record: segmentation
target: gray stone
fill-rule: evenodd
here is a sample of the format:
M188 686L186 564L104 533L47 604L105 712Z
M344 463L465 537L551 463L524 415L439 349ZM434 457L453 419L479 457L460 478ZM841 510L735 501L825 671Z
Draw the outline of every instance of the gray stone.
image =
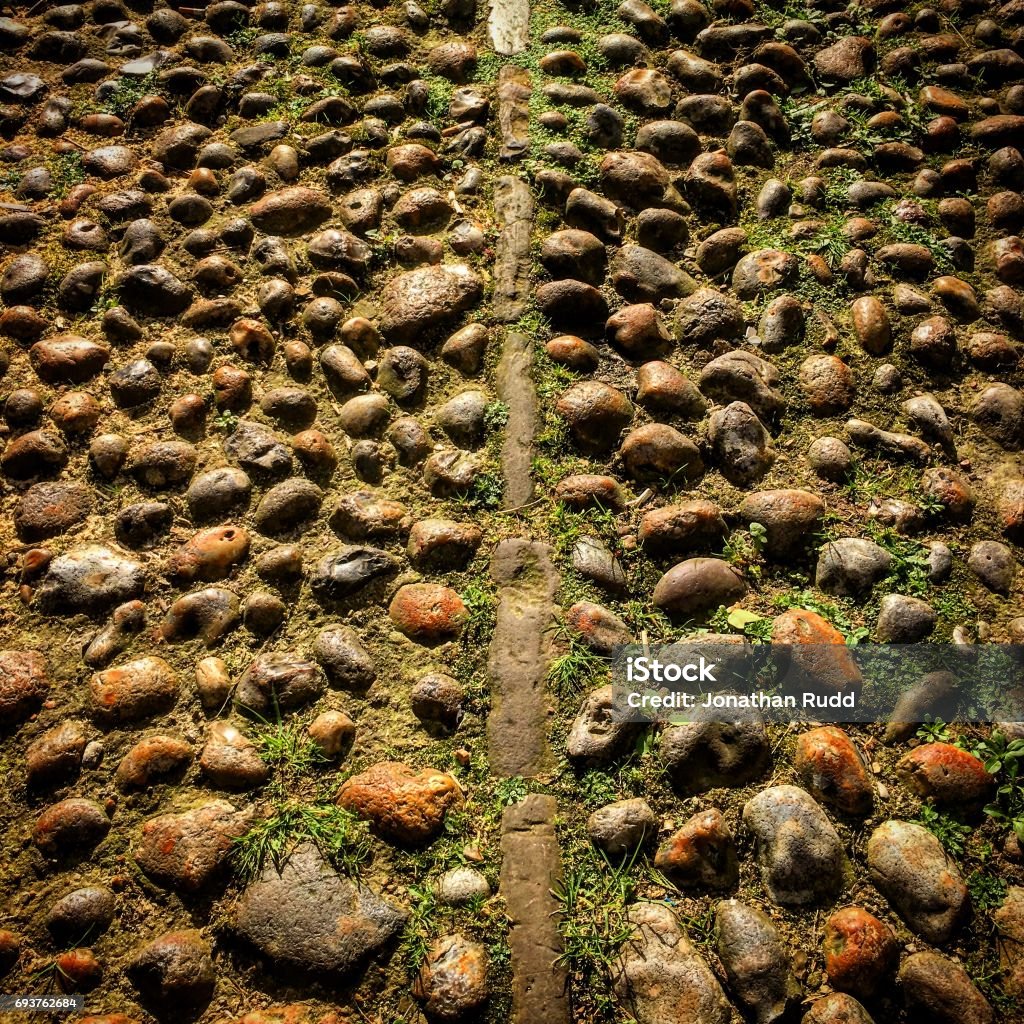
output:
M406 912L381 898L367 887L335 873L311 844L299 846L279 869L270 863L258 880L250 884L238 900L234 923L237 933L270 960L275 968L342 977L352 974L370 955L377 952L397 934L407 918Z
M264 496L256 509L253 522L257 531L268 536L276 536L303 527L318 514L324 496L322 490L308 479L292 478L272 487Z
M333 626L321 630L315 638L312 650L313 657L323 669L331 686L350 691L364 691L370 687L377 676L374 660L362 644L355 630L346 626Z
M713 788L741 786L763 775L770 764L770 747L763 720L756 710L739 711L728 721L716 721L712 715L699 709L692 715L693 721L671 726L662 733L659 753L675 788L682 793L699 793Z
M701 373L699 387L704 394L722 403L743 402L761 419L769 420L774 418L785 408L785 398L776 386L780 383L780 376L774 365L751 352L740 350L734 350L717 357L706 364Z
M884 643L915 643L921 641L931 633L937 623L937 614L927 602L921 599L897 594L889 594L882 599L875 631L877 640Z
M756 298L759 294L789 285L797 278L799 263L794 254L771 249L763 249L752 252L741 258L734 268L732 276L732 286L735 293L742 301Z
M968 910L967 890L956 864L946 854L936 836L921 825L891 819L874 830L867 844L867 862L871 880L913 931L930 943L941 944L948 940Z
M758 909L736 900L727 900L717 904L715 917L716 949L726 971L730 989L749 1012L756 1024L772 1024L784 1017L799 1004L801 996L800 987L793 974L790 955L782 937L767 915Z
M288 475L292 468L292 455L288 448L267 428L260 424L251 421L243 420L238 423L235 429L225 440L223 444L226 454L237 461L244 469L264 479L269 478L278 479Z
M832 437L822 437L817 439L809 446L807 455L808 461L817 474L825 479L837 481L846 477L853 467L853 455L846 443L840 439Z
M259 654L250 664L239 681L235 694L236 701L241 707L263 714L279 709L288 710L307 704L321 695L324 689L324 679L318 666L293 653L281 651Z
M655 605L670 614L686 617L732 603L746 595L746 586L742 578L730 564L722 559L703 557L697 557L682 561L671 568L661 578L654 589L653 600Z
M806 791L793 786L776 786L764 790L744 805L743 821L756 837L758 858L765 886L774 901L785 906L799 906L836 898L846 885L849 868L842 842L827 815Z
M62 944L79 942L84 934L94 939L105 932L113 922L115 911L115 898L110 889L98 886L87 886L69 892L54 903L46 914L46 927L53 937Z
M915 1019L934 1021L938 1024L992 1024L996 1018L992 1007L960 963L937 952L915 952L902 963L898 975L908 1009Z
M491 894L491 888L483 874L475 869L467 866L459 866L451 869L444 873L438 881L437 894L440 901L448 906L461 906L478 899L487 899Z
M675 334L680 343L708 347L717 340L734 341L740 337L744 329L744 315L742 306L731 295L709 288L700 288L677 304L675 311Z
M649 302L657 304L663 299L682 298L695 292L697 285L690 275L656 252L636 245L622 245L610 265L611 282L616 291L630 302L636 303Z
M731 1008L716 977L690 941L674 912L666 905L641 903L630 908L626 918L634 930L622 948L613 976L613 989L618 998L642 1024L727 1024L731 1019Z
M1008 594L1012 586L1016 572L1016 561L1010 548L997 541L988 540L976 542L972 547L968 559L968 567L987 588L998 593Z
M109 548L99 545L91 545L72 550L53 559L44 578L37 591L37 598L41 607L49 613L64 611L100 614L119 604L142 596L145 583L145 572L141 564L118 554Z
M606 805L591 814L587 822L587 832L592 842L612 857L620 857L625 854L630 854L658 833L658 819L647 801L641 798L634 798L619 801Z
M624 751L627 746L638 734L640 728L636 723L612 720L613 694L611 686L602 686L591 692L584 700L577 715L570 728L566 741L566 750L570 760L590 766L607 764Z
M392 341L423 344L425 337L434 330L448 324L460 314L475 305L482 296L483 284L480 276L463 263L421 268L397 276L385 285L381 294L382 319L380 325L381 332Z
M855 596L868 590L889 572L892 560L890 553L872 541L860 538L842 538L827 543L820 549L815 578L816 585L826 592L840 596Z
M572 566L580 574L592 580L610 592L615 593L623 593L627 587L626 575L620 562L610 549L598 538L586 536L580 538L572 548Z
M770 446L770 435L750 406L743 402L734 402L722 409L718 409L712 414L709 425L709 436L716 465L727 479L736 486L749 485L763 477L774 461L775 455Z
M351 545L324 557L318 565L311 581L314 594L320 599L339 600L350 597L374 582L394 574L398 569L398 561L387 552L376 548Z
M213 995L216 984L216 972L211 956L211 946L201 936L198 930L167 932L138 950L127 965L126 974L139 993L143 1003L162 1012L166 1006L173 1005L185 1015L193 1016L208 1004Z

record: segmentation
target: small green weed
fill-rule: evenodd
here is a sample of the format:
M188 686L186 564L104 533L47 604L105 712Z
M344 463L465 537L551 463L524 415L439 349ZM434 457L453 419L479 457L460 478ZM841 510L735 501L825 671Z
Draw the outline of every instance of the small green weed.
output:
M268 725L257 734L255 741L261 759L283 776L290 779L312 773L318 766L325 764L327 760L320 748L310 737L302 723L294 719L286 724Z
M499 431L507 425L509 418L509 410L507 404L501 401L495 401L490 403L485 407L484 414L484 425L488 433Z
M529 783L520 775L507 778L499 779L494 787L494 798L495 818L499 819L504 808L523 801L530 793Z
M97 107L101 112L113 114L123 119L128 117L132 109L140 99L157 91L157 80L156 71L139 78L132 78L125 76L120 76L114 80L113 87Z
M618 787L614 778L606 773L598 770L593 770L584 774L578 781L578 792L586 806L595 808L606 805L619 799Z
M236 428L240 419L236 414L228 410L220 410L213 418L213 424L214 428L226 434L232 433Z
M916 733L916 737L924 743L948 743L952 742L951 736L948 725L941 719L936 719L935 721L921 724Z
M463 590L461 596L468 612L468 618L462 636L464 641L471 643L486 642L494 628L496 611L494 593L473 583Z
M1005 899L1008 887L1004 879L980 870L975 870L967 877L967 886L970 894L972 907L977 911L989 911L1001 906Z
M504 496L504 487L503 482L499 474L492 472L483 472L476 477L462 500L471 508L484 509L494 509L500 507Z
M552 660L548 670L548 681L559 698L580 693L608 675L609 667L605 659L592 650L580 639L563 628L560 632L561 638L567 645L567 649Z
M564 876L552 890L561 907L559 923L564 948L558 959L573 974L574 991L585 993L599 1016L612 1010L611 987L620 951L633 929L627 917L629 906L635 900L636 884L631 874L639 853L639 848L616 865L592 846L579 856L568 860Z
M1013 830L1019 841L1024 843L1024 777L1021 770L1024 765L1024 739L1009 740L1003 732L995 731L988 740L981 741L974 750L975 756L983 760L986 770L997 779L996 799L984 808L985 813L996 821Z
M398 952L410 975L415 974L428 954L430 944L436 930L436 917L438 908L435 891L432 886L427 885L420 887L408 886L408 892L412 899L409 916L404 929Z
M948 854L957 858L963 857L967 842L972 832L971 828L943 814L930 804L922 804L917 821L934 834Z

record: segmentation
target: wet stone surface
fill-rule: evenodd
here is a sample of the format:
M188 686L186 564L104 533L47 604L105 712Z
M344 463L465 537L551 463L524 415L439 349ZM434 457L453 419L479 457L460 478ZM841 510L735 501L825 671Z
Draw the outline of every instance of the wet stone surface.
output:
M0 825L0 991L81 990L91 1024L341 1024L350 1020L730 1024L1022 1020L1021 833L1013 760L991 728L920 721L917 696L951 683L931 676L879 726L767 725L755 716L650 729L613 720L607 661L618 643L704 638L793 644L793 662L814 668L808 644L1020 642L1024 505L1024 242L1024 19L1017 3L673 0L375 2L92 0L65 4L7 4L0 20ZM833 665L840 683L857 682L848 656Z

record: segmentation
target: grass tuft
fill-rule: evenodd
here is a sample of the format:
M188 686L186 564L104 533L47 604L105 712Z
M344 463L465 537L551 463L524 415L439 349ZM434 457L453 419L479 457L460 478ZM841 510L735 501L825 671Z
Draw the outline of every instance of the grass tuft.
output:
M284 803L277 806L272 814L255 825L235 840L231 853L235 872L247 881L258 877L269 862L279 871L297 846L309 842L316 846L324 858L340 871L352 877L357 877L362 866L373 854L367 825L351 812L334 804L310 804Z

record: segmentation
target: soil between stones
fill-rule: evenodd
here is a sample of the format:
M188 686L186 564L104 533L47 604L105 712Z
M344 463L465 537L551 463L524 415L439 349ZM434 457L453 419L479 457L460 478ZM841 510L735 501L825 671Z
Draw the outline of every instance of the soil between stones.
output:
M830 733L751 727L746 761L721 769L721 736L645 732L597 749L587 732L615 641L676 639L700 628L762 640L1020 642L1023 397L1021 393L1024 52L1019 5L717 2L534 3L527 34L499 30L496 53L484 4L168 3L158 0L93 0L80 5L13 4L0 20L0 288L3 542L0 677L0 824L0 992L81 992L97 1021L305 1022L527 1019L519 993L550 953L569 990L542 1010L550 1021L1021 1021L1022 853L1010 821L981 812L989 802L1024 823L1024 803L1005 762L994 782L968 752L999 750L990 730L935 724L894 737L881 725ZM549 547L558 581L555 622L522 649L554 652L547 676L531 659L524 672L539 773L511 779L488 754L493 654L518 650L494 625L547 618L495 612L519 590L491 573L492 554L506 540ZM547 893L503 891L529 863L555 864L550 829L504 873L502 825L528 815L552 796L563 873ZM307 877L326 905L307 940L280 892L287 877ZM545 910L531 948L528 905L558 906L559 954ZM800 869L817 866L809 902Z

